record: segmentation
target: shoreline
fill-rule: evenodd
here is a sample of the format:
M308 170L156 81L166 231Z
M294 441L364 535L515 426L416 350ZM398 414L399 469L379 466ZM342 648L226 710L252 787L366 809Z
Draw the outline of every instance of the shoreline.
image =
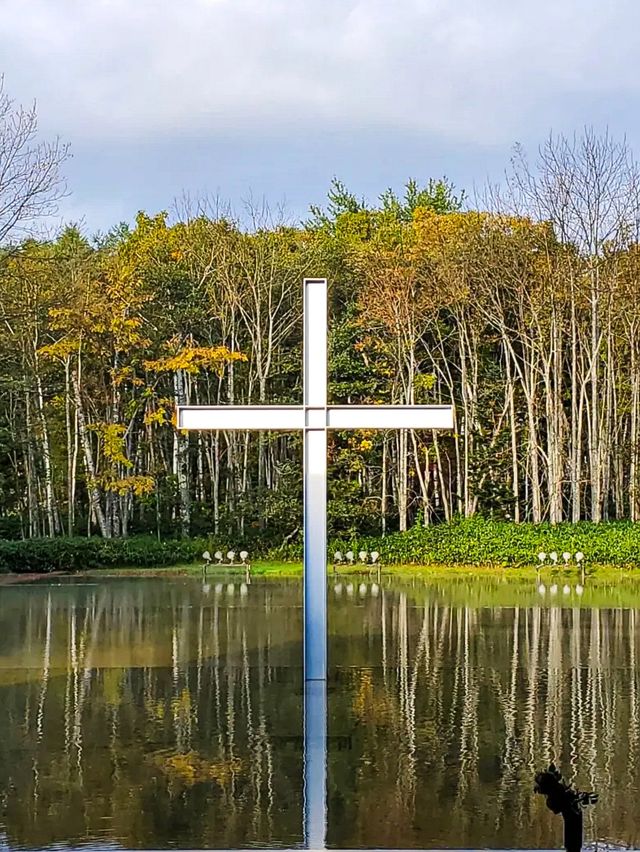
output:
M505 582L524 582L556 580L579 580L581 575L575 568L554 567L546 566L540 569L533 567L507 567L492 565L405 565L382 566L381 573L383 577L395 576L403 578L438 579L500 579ZM79 577L199 577L203 578L242 577L245 569L239 568L217 570L212 565L204 575L201 564L179 564L172 566L142 567L109 567L98 569L94 568L76 571L65 570L46 572L0 573L0 586L35 583L46 578ZM628 581L640 583L640 570L634 566L621 567L609 565L586 565L586 575L588 582L613 582ZM302 577L302 563L265 562L254 563L251 567L251 577L256 578L280 578L294 579ZM378 570L360 565L349 567L341 566L336 570L328 565L326 577L357 576L375 578Z

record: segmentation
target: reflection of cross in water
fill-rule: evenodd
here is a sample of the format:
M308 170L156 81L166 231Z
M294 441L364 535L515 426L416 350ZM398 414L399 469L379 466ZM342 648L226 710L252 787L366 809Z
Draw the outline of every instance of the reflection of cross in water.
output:
M326 828L326 711L327 649L326 555L327 429L453 429L452 406L331 406L327 404L327 284L326 279L304 279L304 361L303 404L276 406L179 406L178 411L178 427L187 430L302 430L304 435L304 655L305 700L304 821L305 844L310 848L324 848Z

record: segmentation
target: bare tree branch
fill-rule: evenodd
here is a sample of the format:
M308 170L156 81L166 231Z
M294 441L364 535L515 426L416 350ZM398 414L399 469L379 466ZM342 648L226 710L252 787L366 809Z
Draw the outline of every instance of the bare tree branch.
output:
M37 221L55 214L58 208L58 203L66 194L66 185L59 168L70 157L69 146L56 139L52 142L39 141L37 137L38 123L35 103L27 109L13 101L4 89L4 79L0 76L0 245L31 235Z

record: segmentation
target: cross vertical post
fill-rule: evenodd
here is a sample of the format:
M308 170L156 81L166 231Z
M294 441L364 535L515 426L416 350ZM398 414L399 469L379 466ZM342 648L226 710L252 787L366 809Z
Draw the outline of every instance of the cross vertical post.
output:
M304 610L305 619L304 644L305 681L325 681L327 676L326 532L327 452L327 280L304 279L304 397L305 417L304 440Z
M308 849L323 849L325 844L326 816L327 636L326 514L327 490L327 279L305 279L304 284L303 387L303 401L305 412L304 439L304 740L304 824L305 843Z

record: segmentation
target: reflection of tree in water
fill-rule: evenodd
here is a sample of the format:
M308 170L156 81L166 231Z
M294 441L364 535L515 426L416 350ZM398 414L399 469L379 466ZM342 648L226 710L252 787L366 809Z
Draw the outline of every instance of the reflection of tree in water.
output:
M196 585L130 583L90 588L32 589L0 621L0 630L10 634L1 647L18 647L15 637L31 628L24 653L0 657L0 793L3 803L1 821L11 844L44 845L57 841L113 840L127 846L229 846L276 841L292 844L301 840L301 752L295 737L301 730L300 616L297 587L252 588L252 598L258 598L258 617L247 596L210 586L208 593ZM273 618L263 618L264 609L273 608Z
M562 829L532 790L536 769L554 760L582 787L601 791L601 803L585 817L585 836L639 843L640 833L636 812L639 788L637 655L639 638L636 611L568 608L475 608L438 603L432 596L390 590L359 600L360 606L343 596L335 599L332 611L332 659L353 667L338 669L338 684L330 693L330 730L353 734L351 751L330 751L330 840L333 845L549 847L558 846Z
M221 847L301 841L301 619L299 583L254 583L247 594L211 583L208 589L190 581L118 581L114 585L4 588L0 622L0 825L13 845L43 846L55 842L114 841L129 847ZM332 599L330 651L339 675L330 685L330 804L329 838L339 845L555 847L562 828L533 792L533 774L553 759L580 788L599 790L602 802L586 816L586 836L640 842L635 813L640 783L637 656L640 639L637 610L542 607L531 604L470 607L441 594L434 586L424 592L395 582L391 588Z

